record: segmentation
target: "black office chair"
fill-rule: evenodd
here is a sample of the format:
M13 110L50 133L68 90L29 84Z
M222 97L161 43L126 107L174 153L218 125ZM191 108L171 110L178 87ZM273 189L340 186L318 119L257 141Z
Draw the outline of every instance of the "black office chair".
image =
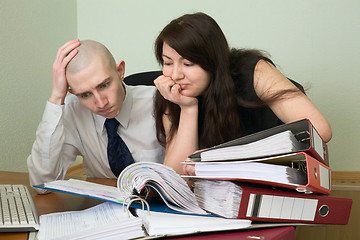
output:
M154 85L153 81L159 76L163 73L160 71L149 71L147 72L142 72L133 74L126 77L124 79L125 84L133 86L137 85L141 85L154 86Z
M132 74L124 78L124 82L128 85L133 86L137 85L141 85L154 86L154 82L153 82L156 78L162 74L162 71L146 71L148 72L143 72ZM293 80L289 78L288 78L296 87L304 93L305 93L305 90L302 85Z

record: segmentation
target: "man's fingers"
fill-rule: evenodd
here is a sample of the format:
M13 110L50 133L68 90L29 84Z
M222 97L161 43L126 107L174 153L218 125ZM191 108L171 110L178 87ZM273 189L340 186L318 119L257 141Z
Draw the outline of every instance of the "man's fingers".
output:
M62 63L63 67L66 67L67 65L71 60L78 52L78 51L77 49L73 49L64 59Z
M72 40L66 43L61 47L59 49L57 53L56 60L57 64L62 64L63 60L67 57L69 53L73 51L74 49L80 45L80 41L77 39L73 40Z

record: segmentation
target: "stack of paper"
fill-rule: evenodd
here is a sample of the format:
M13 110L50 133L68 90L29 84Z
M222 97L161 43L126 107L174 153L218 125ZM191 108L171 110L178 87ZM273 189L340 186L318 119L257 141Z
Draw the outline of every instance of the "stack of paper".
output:
M40 228L38 234L38 240L65 239L82 240L100 239L104 240L117 239L131 239L146 236L142 228L142 219L133 217L126 212L121 205L120 205L107 202L88 209L80 211L74 211L55 213L40 216Z
M271 182L283 184L307 184L307 177L306 172L300 171L298 169L292 168L288 166L283 165L271 164L261 162L243 161L232 161L230 162L199 163L196 163L195 166L196 178L221 179L230 179L234 180L239 179L246 180L246 179L265 182Z
M291 131L287 130L260 140L246 144L225 147L209 149L204 151L200 153L201 161L216 161L225 160L246 159L253 158L261 156L278 155L296 151L303 148L303 144L297 140Z
M123 193L128 196L135 193L138 194L143 190L145 186L151 187L153 189L160 195L168 207L174 210L186 213L205 214L207 213L198 206L195 196L184 179L183 179L171 168L161 164L149 162L138 162L130 165L122 171L118 179L118 184L119 192Z
M196 180L194 183L194 192L197 198L199 205L204 209L213 213L214 214L228 218L237 218L239 210L239 207L242 195L242 191L241 187L235 184L230 181L222 181L200 180Z
M182 214L175 214L160 212L155 212L137 209L136 213L140 217L129 216L125 210L119 205L107 202L85 210L47 214L40 217L40 229L38 235L38 240L68 239L77 240L102 239L100 240L121 239L133 239L141 237L160 237L164 236L189 234L193 233L232 230L247 228L251 226L251 220L230 219L226 219L218 217L211 217ZM142 231L142 226L145 227L146 231Z

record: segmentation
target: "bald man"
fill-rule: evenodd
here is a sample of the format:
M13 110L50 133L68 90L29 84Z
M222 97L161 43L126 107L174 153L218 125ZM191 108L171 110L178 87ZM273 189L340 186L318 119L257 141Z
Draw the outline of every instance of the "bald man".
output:
M104 126L105 120L115 118L120 123L118 132L129 149L135 162L144 161L158 162L162 163L164 158L164 148L157 142L155 130L155 122L152 114L153 110L153 96L156 90L155 86L128 86L124 84L125 62L121 61L116 64L112 55L105 46L97 42L89 40L84 41L72 40L60 47L53 65L52 90L51 96L47 102L42 119L36 132L36 139L33 145L31 154L27 160L31 185L36 185L55 180L63 179L69 166L73 163L78 155L82 156L84 170L87 176L102 178L116 178L109 165L107 154L107 133ZM45 193L45 191L34 188L40 193Z

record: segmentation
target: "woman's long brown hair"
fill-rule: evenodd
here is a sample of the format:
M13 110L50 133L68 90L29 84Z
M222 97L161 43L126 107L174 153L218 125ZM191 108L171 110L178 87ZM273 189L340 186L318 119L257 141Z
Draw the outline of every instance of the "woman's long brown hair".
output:
M257 96L248 96L247 89L253 88L253 82L249 82L243 81L242 76L239 76L239 70L242 66L242 62L249 56L258 56L262 59L271 62L262 52L254 50L244 51L234 49L230 50L226 38L215 20L209 16L203 13L197 13L193 14L186 14L170 22L160 33L155 42L155 54L158 62L163 65L163 44L165 42L179 54L184 58L200 66L210 74L210 83L203 95L198 97L199 101L199 113L204 120L199 129L199 147L204 148L213 146L236 138L242 135L242 129L237 110L238 104L246 106L251 105L258 106L263 104ZM178 128L180 113L180 106L164 99L158 90L154 100L154 115L156 122L157 137L160 143L164 145L172 139ZM170 119L172 126L168 137L165 132L163 125L163 116L165 115Z

